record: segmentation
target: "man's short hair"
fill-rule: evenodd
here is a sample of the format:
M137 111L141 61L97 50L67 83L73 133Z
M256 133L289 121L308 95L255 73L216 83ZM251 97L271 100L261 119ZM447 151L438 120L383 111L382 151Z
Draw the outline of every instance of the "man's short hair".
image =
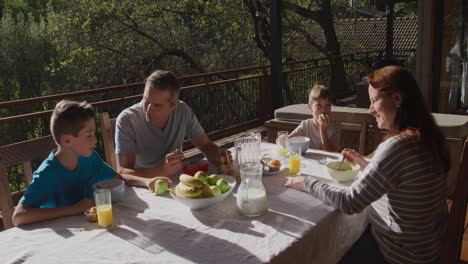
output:
M309 104L312 104L316 101L320 99L329 99L331 103L333 100L333 98L327 87L323 85L315 84L312 88L309 94Z
M60 138L65 134L70 134L76 137L84 126L86 121L92 118L95 118L95 113L91 105L85 101L81 102L72 101L66 100L62 100L56 104L55 108L53 111L50 122L50 130L56 144L60 144Z
M180 86L176 77L172 72L168 71L160 70L155 70L150 76L145 79L145 87L153 88L160 90L170 90L170 95L169 102L173 103L177 102L180 90Z

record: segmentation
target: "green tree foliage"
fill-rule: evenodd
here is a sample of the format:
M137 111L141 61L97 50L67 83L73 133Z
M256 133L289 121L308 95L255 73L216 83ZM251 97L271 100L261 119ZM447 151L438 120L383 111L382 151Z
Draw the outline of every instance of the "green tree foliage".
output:
M114 1L62 0L55 3L54 13L49 14L52 35L58 50L58 60L53 71L63 70L76 72L74 83L80 83L79 80L85 80L90 84L101 86L140 81L150 72L157 68L166 68L180 74L188 74L255 64L261 59L252 40L253 35L248 16L243 13L242 2L225 0L217 1L168 0L152 1Z
M50 43L47 33L47 25L44 21L36 22L29 18L28 15L17 14L15 19L10 13L4 13L0 25L0 68L0 100L4 101L41 96L46 91L50 89L50 83L53 81L48 74L46 69L54 50ZM0 142L14 142L26 133L29 138L37 137L43 129L43 126L38 125L39 120L23 123L15 123L0 126L0 133L2 136ZM21 109L0 109L1 116L32 112L43 109L25 107Z
M18 15L22 15L27 18L32 17L36 22L40 22L41 18L45 18L47 15L47 6L48 0L0 0L0 16L3 16L4 11L7 11L9 15L10 15L16 20Z

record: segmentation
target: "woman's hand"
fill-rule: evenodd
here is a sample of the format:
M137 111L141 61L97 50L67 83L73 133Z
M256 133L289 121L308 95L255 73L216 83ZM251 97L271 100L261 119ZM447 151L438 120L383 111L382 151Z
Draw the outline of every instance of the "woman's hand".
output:
M306 177L302 176L297 176L293 177L290 177L284 185L287 187L301 191L304 191L305 189L304 178Z
M356 151L352 149L350 149L344 148L341 153L346 160L357 164L360 166L360 170L364 170L366 167L368 163L364 158L363 156L362 156Z

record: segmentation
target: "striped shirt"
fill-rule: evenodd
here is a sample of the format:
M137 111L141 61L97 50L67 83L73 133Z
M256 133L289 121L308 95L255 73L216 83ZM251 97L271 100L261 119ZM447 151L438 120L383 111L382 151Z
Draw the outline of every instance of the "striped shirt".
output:
M448 211L446 203L446 173L436 165L436 158L411 136L403 140L397 135L382 142L377 149L375 155L364 170L351 186L347 188L327 184L308 177L304 181L306 191L330 205L341 210L348 215L360 212L368 206L372 233L377 242L382 253L387 261L391 263L433 263L437 261L440 254L441 242L445 230Z

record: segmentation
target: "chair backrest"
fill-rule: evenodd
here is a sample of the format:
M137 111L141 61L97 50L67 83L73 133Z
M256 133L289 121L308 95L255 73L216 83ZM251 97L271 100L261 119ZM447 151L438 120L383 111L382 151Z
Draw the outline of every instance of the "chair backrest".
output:
M17 165L22 165L24 177L26 185L29 185L32 179L32 172L31 161L44 159L56 146L52 136L46 136L40 138L16 143L8 145L0 146L0 209L2 213L4 228L7 229L13 227L11 218L14 210L14 204L9 187L7 168Z
M377 128L376 120L370 114L366 113L361 113L339 112L333 112L333 121L343 124L360 124L359 141L359 148L358 150L361 155L365 155L366 150L369 139L368 135L369 133L369 127L372 125L374 128L374 133Z
M452 198L447 228L443 243L443 248L441 254L441 263L458 263L460 258L465 221L467 203L468 193L468 138L464 144L462 155L460 161L460 167L456 186Z
M117 168L116 158L115 151L115 144L114 139L116 122L116 118L110 119L109 113L105 112L100 114L100 122L102 130L102 135L103 139L106 161L115 171Z

